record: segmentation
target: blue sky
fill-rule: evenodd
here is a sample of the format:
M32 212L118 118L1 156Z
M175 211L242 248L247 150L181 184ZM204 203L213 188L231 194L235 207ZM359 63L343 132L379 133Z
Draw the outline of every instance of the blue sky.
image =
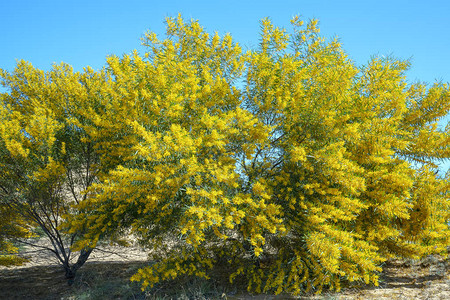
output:
M0 42L0 68L12 70L17 59L24 59L43 69L49 69L52 63L63 61L72 65L79 71L87 64L96 69L101 68L107 55L128 53L135 49L140 49L140 37L149 29L160 34L164 33L164 18L181 12L185 18L196 18L209 31L230 32L236 40L251 47L258 44L259 20L268 16L278 25L288 27L290 18L298 13L306 19L319 18L322 34L327 37L338 36L350 57L359 64L364 64L373 55L391 55L405 59L412 58L412 67L409 73L410 79L432 82L436 79L450 83L450 1L443 0L401 1L337 1L333 0L285 1L236 1L232 0L222 1L146 1L130 0L126 1L104 0L55 1L43 0L0 0Z
M71 64L77 71L88 65L98 70L103 66L107 55L130 53L133 49L144 50L140 45L140 38L148 29L164 36L164 18L182 13L183 17L197 19L210 32L217 31L221 34L228 32L241 44L251 46L258 45L259 20L269 16L276 25L288 27L290 18L299 13L304 19L317 18L323 35L327 37L339 37L347 53L358 65L365 64L372 55L389 55L403 59L411 59L413 65L408 73L409 80L431 83L435 81L450 82L450 1L444 0L344 1L329 0L265 1L213 1L129 0L125 1L105 0L52 1L48 0L0 0L0 69L13 70L17 59L25 59L40 69L49 70L53 63L65 62Z

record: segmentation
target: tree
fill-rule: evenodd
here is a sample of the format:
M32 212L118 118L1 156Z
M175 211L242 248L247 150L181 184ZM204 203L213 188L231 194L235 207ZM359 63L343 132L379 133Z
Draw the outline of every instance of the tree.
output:
M139 271L133 278L146 286L185 274L207 276L207 270L219 263L229 264L230 280L242 275L247 278L249 290L298 293L313 288L320 292L324 285L339 290L341 281L363 280L377 284L381 263L390 257L419 257L433 253L443 253L449 241L449 217L448 178L437 177L435 161L449 159L449 126L445 130L437 128L437 122L448 114L450 108L448 84L436 84L429 88L421 84L407 84L404 74L409 62L374 57L366 66L358 68L346 56L337 40L327 42L318 35L317 21L312 21L304 28L300 19L293 18L294 33L290 35L263 19L260 48L244 53L228 34L222 38L206 33L196 21L186 23L180 17L167 19L167 39L161 41L151 32L142 41L149 49L142 58L136 51L131 56L109 57L106 71L111 88L95 91L103 103L85 117L96 123L83 129L93 135L105 137L105 147L115 158L104 157L102 163L112 167L90 190L90 196L77 206L81 213L71 221L72 228L89 228L78 247L93 246L100 237L116 236L128 230L161 255L156 263ZM168 239L176 243L170 250L163 245Z
M98 159L96 181L88 186L64 225L68 232L81 234L72 249L91 249L101 240L132 236L151 249L155 263L140 270L132 279L142 283L143 288L186 274L207 277L210 269L218 265L229 271L231 282L238 276L247 280L249 290L260 292L286 292L297 294L313 289L319 292L325 287L339 289L342 281L363 281L377 284L382 262L393 257L419 257L434 253L443 253L449 242L449 178L436 175L436 162L450 159L449 126L440 129L436 122L448 115L450 108L450 92L448 84L436 84L430 87L419 84L408 84L404 75L409 63L393 59L373 58L366 66L358 67L347 57L337 40L327 41L320 37L316 20L310 21L305 27L299 17L292 20L293 34L275 26L267 19L263 20L259 47L244 53L229 35L207 34L197 21L186 22L180 17L167 19L167 39L159 40L155 33L148 33L142 41L148 50L142 57L136 50L130 55L108 57L106 68L98 72L87 71L81 85L83 102L70 97L76 107L68 122L84 134L82 142L93 145ZM73 90L61 88L70 95Z
M92 144L84 141L85 133L70 121L76 117L77 102L87 100L88 73L82 74L76 73L67 65L55 65L53 69L46 73L21 60L12 73L0 70L3 86L10 91L0 94L0 199L1 213L12 226L31 229L39 227L48 241L48 245L38 245L28 239L26 234L14 235L15 240L51 251L64 268L67 279L72 282L77 270L88 258L94 248L84 248L74 253L70 248L80 235L78 231L68 233L59 227L67 215L78 213L71 206L87 196L83 191L95 181L97 169L97 158ZM13 237L2 226L1 233Z

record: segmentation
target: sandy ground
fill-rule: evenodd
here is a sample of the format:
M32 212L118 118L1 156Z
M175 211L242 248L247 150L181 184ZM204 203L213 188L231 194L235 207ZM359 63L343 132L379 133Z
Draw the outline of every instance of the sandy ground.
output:
M450 265L449 261L437 256L431 256L419 262L392 261L387 264L380 279L380 286L376 288L372 287L364 287L345 290L338 294L328 294L336 299L403 299L407 300L418 299L450 299ZM315 299L323 299L319 297Z
M113 261L122 262L145 261L147 260L147 252L137 246L133 246L128 248L116 246L111 246L101 246L96 248L91 254L87 262L100 262ZM53 253L47 250L25 245L27 246L22 247L19 252L20 256L28 258L30 261L22 265L14 267L14 268L18 269L34 267L59 265L57 260ZM40 245L49 246L44 238L43 240L34 243ZM8 268L0 266L0 270Z
M437 256L430 256L421 261L391 261L387 263L382 274L379 287L357 286L350 289L345 289L338 293L325 293L319 296L307 296L299 297L239 294L228 294L221 298L235 299L352 299L450 299L450 260ZM63 295L69 291L60 268L51 253L26 247L20 252L32 258L30 262L22 266L11 268L0 267L0 299L63 299L57 295ZM80 269L81 274L87 274L93 270L100 270L104 273L110 272L112 276L131 276L134 271L147 260L147 253L138 247L125 248L108 246L99 248L94 251L85 266Z

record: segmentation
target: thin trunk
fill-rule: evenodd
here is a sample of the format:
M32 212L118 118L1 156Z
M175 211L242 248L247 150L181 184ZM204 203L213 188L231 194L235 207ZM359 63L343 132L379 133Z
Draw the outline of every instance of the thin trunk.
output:
M88 259L93 249L83 250L85 249L81 250L77 260L77 262L70 266L70 262L66 261L63 266L65 271L65 277L68 281L68 284L71 285L75 282L74 281L76 274L77 270L84 265L84 264Z

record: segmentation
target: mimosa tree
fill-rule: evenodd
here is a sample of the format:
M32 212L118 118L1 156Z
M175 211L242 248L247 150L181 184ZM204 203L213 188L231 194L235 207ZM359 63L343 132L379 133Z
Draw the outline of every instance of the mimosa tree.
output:
M373 58L366 66L358 67L347 56L337 40L327 41L321 37L315 19L306 25L298 18L292 19L293 33L274 26L268 19L263 19L259 48L245 51L227 35L209 34L195 21L186 22L180 17L167 19L167 38L161 40L152 32L142 38L147 50L142 56L136 51L129 55L108 57L106 68L99 72L87 71L82 80L83 97L66 98L67 103L77 103L73 113L65 117L83 136L81 145L92 144L98 159L96 183L82 186L85 191L64 226L71 234L84 233L74 246L75 250L92 249L103 238L135 237L150 250L155 263L140 270L132 279L142 283L143 288L184 275L208 276L208 271L218 264L227 270L231 283L238 276L246 280L250 291L299 294L312 289L319 293L324 286L339 290L342 281L361 281L377 284L382 262L394 257L420 257L435 253L444 254L450 241L449 218L449 177L438 176L436 163L450 159L450 127L442 128L437 125L448 115L450 108L450 90L448 84L425 85L407 83L405 75L410 63L389 58ZM27 139L28 135L15 129L16 140ZM58 125L50 122L48 127L58 133Z
M89 100L88 92L90 76L88 71L84 74L75 73L68 65L56 65L50 72L44 72L35 68L30 64L20 60L12 74L0 69L1 82L8 92L0 94L0 204L2 223L8 221L10 226L2 225L0 236L5 236L5 240L29 244L52 252L59 263L63 266L67 277L71 282L78 268L88 259L93 248L84 248L77 252L73 252L70 247L81 236L79 231L68 233L59 228L66 216L78 213L71 207L87 197L82 192L94 182L98 169L98 160L92 144L85 140L85 133L70 121L76 117L79 123L81 118L77 114L78 103ZM47 240L46 244L39 244L27 239L34 228L39 228ZM5 249L9 252L15 249ZM17 229L11 232L10 228Z
M378 283L381 262L393 257L420 257L433 253L443 253L449 242L449 218L448 179L436 176L436 162L449 159L449 128L441 129L436 124L450 112L449 85L437 83L429 88L421 84L407 84L405 74L409 62L374 57L365 67L357 67L346 55L337 40L329 42L320 37L316 20L304 26L298 18L291 20L295 31L290 35L263 19L260 48L245 53L229 36L208 35L196 21L186 23L180 17L167 19L167 39L160 41L154 33L147 34L143 40L148 49L142 58L137 52L122 58L110 57L106 68L107 76L112 79L110 88L96 92L103 103L87 115L95 124L84 129L93 136L105 136L105 148L120 158L120 164L89 189L91 196L77 206L81 213L71 224L75 229L81 227L90 229L78 247L92 247L101 236L115 236L127 230L160 255L156 263L139 271L132 279L141 281L144 287L185 274L207 276L207 270L219 263L229 264L231 282L237 276L247 277L249 290L298 293L313 288L320 291L323 286L339 289L341 280ZM165 247L167 241L174 243L172 247Z

